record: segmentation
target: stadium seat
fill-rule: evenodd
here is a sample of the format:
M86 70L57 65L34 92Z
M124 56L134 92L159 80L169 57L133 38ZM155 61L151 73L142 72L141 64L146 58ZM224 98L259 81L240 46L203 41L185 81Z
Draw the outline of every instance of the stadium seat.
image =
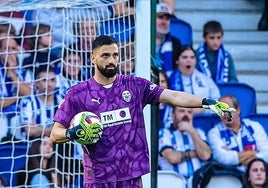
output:
M184 177L183 176L176 173L174 171L158 170L158 179L157 177L158 183L157 182L158 188L168 188L166 187L175 188L186 188L186 181Z
M216 188L214 187L221 188L227 188L225 187L232 188L237 188L242 187L242 185L239 179L235 177L226 175L221 175L223 176L216 176L212 177L209 183L208 182L207 188Z
M219 176L215 176L211 177L211 178L206 188L241 188L242 186L242 185L239 179L235 177L226 175L221 175ZM193 177L190 177L187 183L188 186L186 187L191 188L192 186L192 181Z
M215 114L209 113L202 113L200 114L195 114L193 117L193 124L195 128L199 128L203 130L207 136L207 134L210 128L212 128L216 123L220 122L220 118Z
M256 105L257 101L256 96L256 92L254 88L244 83L220 83L222 84L217 84L219 88L222 97L222 95L230 94L236 97L240 105L241 109L241 117L245 117L251 114L257 113L256 112Z
M179 39L180 40L182 45L188 45L192 46L193 40L192 33L192 29L191 25L183 20L179 19L175 17L172 17L170 23L170 31L171 35Z
M256 114L252 114L246 117L247 118L252 119L250 120L258 121L264 128L268 135L268 113L254 113Z
M7 144L1 144L0 147L0 173L3 177L8 186L12 187L16 186L16 179L17 171L23 167L25 163L27 154L27 145Z
M186 181L184 177L183 176L176 173L174 171L158 170L157 185L158 188L168 188L166 187L173 188L186 188ZM143 187L145 188L150 187L150 177L147 173L147 175L143 176Z
M100 34L103 35L108 35L112 36L119 42L126 42L130 41L132 36L134 36L135 28L133 24L133 20L132 22L131 19L121 18L116 18L114 19L110 19L101 23L100 24Z

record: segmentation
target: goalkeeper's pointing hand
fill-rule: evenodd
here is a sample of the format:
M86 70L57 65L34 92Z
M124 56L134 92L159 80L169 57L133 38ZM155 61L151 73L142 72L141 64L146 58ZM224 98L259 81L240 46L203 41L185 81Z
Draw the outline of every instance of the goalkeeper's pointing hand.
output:
M227 111L228 115L228 121L231 121L233 117L233 112L234 114L235 110L234 108L230 108L229 105L223 102L216 101L212 99L204 98L203 97L202 103L202 107L205 109L209 109L214 112L219 116L222 117Z
M102 134L102 130L101 125L100 125L97 123L93 123L89 125L88 124L86 121L86 115L84 114L82 114L80 122L80 124L70 129L67 129L66 132L66 137L70 140L81 139L89 143L96 143L99 138L100 138Z

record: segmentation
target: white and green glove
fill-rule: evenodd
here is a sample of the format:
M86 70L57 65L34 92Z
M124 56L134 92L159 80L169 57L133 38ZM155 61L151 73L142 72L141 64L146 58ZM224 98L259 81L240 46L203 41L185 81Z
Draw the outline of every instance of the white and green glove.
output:
M229 105L223 102L216 101L212 99L204 98L203 97L202 103L202 107L205 109L209 109L214 112L219 116L222 117L227 111L228 115L228 121L231 121L233 117L233 112L234 114L235 110L234 108L230 108Z
M76 126L70 129L66 129L66 137L70 140L74 140L79 143L82 144L92 144L97 142L100 138L102 134L102 129L101 125L97 123L93 123L89 124L86 122L86 115L84 114L82 114L81 119L79 125Z

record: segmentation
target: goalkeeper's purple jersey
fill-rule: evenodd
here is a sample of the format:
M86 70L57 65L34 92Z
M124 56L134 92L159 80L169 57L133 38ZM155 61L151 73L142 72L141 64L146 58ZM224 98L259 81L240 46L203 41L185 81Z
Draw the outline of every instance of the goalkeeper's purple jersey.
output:
M147 80L133 76L121 75L116 75L116 79L111 88L106 88L99 84L92 78L75 86L71 87L66 95L64 100L55 114L54 121L61 123L67 128L73 116L82 111L90 111L96 114L100 117L104 127L101 139L95 144L87 146L87 149L84 148L84 183L95 183L114 182L131 179L145 174L150 171L149 160L149 155L146 137L143 113L143 108L148 104L157 104L163 89Z

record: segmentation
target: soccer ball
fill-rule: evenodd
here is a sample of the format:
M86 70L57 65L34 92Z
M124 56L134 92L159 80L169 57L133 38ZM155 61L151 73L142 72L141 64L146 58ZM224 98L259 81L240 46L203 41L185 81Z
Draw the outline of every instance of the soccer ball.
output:
M84 114L86 115L86 119L87 126L91 126L93 124L91 123L96 123L100 125L101 128L103 128L101 122L100 118L95 114L91 112L87 111L83 111L75 115L72 119L70 123L70 128L72 128L79 125L82 117L82 114ZM101 136L102 132L100 132L98 138L95 138L89 141L85 140L82 138L76 139L75 141L80 144L86 145L90 144L95 143L98 141Z

